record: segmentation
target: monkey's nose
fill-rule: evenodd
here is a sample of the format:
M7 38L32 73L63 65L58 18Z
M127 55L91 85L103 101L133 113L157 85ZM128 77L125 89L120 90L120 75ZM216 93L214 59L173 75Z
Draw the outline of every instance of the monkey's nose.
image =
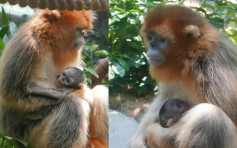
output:
M73 43L73 47L76 49L80 49L83 44L84 43L78 42L80 41L76 41L74 42Z
M74 47L78 47L80 45L76 42L74 42L73 45Z
M156 44L157 43L151 42L150 45L151 48L155 48Z

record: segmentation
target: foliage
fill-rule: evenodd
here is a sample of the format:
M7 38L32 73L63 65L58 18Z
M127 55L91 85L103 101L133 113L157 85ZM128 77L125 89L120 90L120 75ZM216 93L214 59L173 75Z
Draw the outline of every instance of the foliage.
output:
M105 58L107 55L108 57L108 30L107 30L100 28L95 28L93 32L89 34L89 38L86 40L86 44L83 49L83 59L88 62L86 64L90 66L88 67L92 67L98 60L98 59Z
M109 66L110 72L109 76L110 80L110 91L119 92L124 88L130 88L135 89L138 94L141 94L148 91L152 92L156 84L150 77L148 73L148 65L144 51L145 47L140 36L139 35L139 31L144 20L143 15L145 11L145 8L147 8L151 1L139 0L124 0L120 1L112 0L110 2L109 37L109 49L111 49L109 57L110 57L110 62Z
M87 68L84 69L87 77L87 81L90 85L92 83L90 77L91 79L91 75L98 76L96 72L93 70L93 66L95 65L98 60L104 58L108 56L108 30L103 29L99 28L95 28L93 33L91 33L90 32L89 37L91 37L86 40L86 44L83 48L83 60L86 61ZM103 80L102 82L104 82L101 84L108 85L108 81Z
M17 29L17 27L15 23L11 21L9 23L7 16L3 7L2 8L2 26L0 28L0 56L4 48L10 37Z
M235 4L227 0L217 0L213 1L207 0L203 2L200 7L192 7L201 13L209 20L209 22L219 29L222 33L226 34L229 38L231 40L237 45L237 19L236 15L237 11L237 4Z
M3 148L24 148L22 147L27 148L32 148L29 144L22 140L18 138L14 138L2 135L1 133L0 136L0 147Z
M141 38L139 34L139 31L144 20L144 16L151 7L154 7L159 4L178 4L183 5L185 2L185 0L177 1L164 1L142 0L120 0L122 1L110 0L109 35L110 62L109 66L110 72L109 76L110 80L110 91L115 92L120 92L124 89L134 89L138 95L153 92L155 89L156 85L155 81L150 78L148 70L148 63L146 58L145 47ZM237 21L236 15L237 9L237 5L232 3L227 0L218 0L212 1L208 0L203 2L200 7L193 7L197 11L204 14L204 18L205 17L210 20L211 23L218 28L224 33L227 34L234 43L237 43L237 36L236 32L237 28Z

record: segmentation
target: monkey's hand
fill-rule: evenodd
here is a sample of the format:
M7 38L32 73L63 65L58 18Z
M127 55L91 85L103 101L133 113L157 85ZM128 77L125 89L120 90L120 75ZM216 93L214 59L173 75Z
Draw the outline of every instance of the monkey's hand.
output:
M84 88L86 84L84 83L79 83L78 85L78 89L83 89Z
M156 130L154 133L153 129L154 130L158 127L156 126L161 126L158 124L159 125L155 124L154 124L150 126L149 126L147 130L147 131L146 145L149 147L153 147L156 145L154 144L156 141L156 136L153 134L156 134Z
M74 89L68 89L64 90L58 90L63 93L58 93L60 97L61 96L60 98L59 96L59 99L63 99L64 98L71 93L75 91Z
M37 85L33 83L30 83L26 85L24 89L27 94L31 94L35 92L34 91L37 89Z
M37 85L33 83L29 83L25 88L26 93L29 94L34 95L38 95L48 97L54 98L59 100L63 100L67 95L73 91L72 89L60 89L48 88L40 86Z
M169 148L174 147L174 143L176 135L174 131L175 131L173 127L175 127L175 125L169 128L163 128L160 124L156 123L154 123L148 127L146 135L147 135L146 142L147 147L154 148ZM178 125L176 128L180 129L180 127Z
M130 140L128 148L146 148L145 141L145 135L141 134L135 133Z

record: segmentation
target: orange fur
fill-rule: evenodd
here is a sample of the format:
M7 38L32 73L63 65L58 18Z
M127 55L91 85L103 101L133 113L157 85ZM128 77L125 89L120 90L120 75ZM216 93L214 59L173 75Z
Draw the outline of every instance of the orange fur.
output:
M90 134L90 139L101 139L107 142L108 142L108 102L109 94L108 89L104 86L100 85L96 85L92 90L94 98L94 99L91 105L90 120L89 130ZM101 93L102 92L104 93Z
M183 80L189 87L190 83L186 83L188 81L193 81L189 74L190 70L190 61L209 52L214 53L215 47L218 41L219 37L219 32L212 26L202 17L201 17L195 12L188 8L183 7L179 6L159 6L155 9L150 12L147 16L144 24L141 30L141 34L145 39L145 32L143 31L150 30L155 31L163 37L169 40L169 44L166 48L168 49L164 53L167 60L159 66L154 67L150 67L150 75L158 81L169 82L179 80ZM191 33L198 34L197 37L187 36ZM194 25L198 27L198 29L193 27L186 27L191 25Z
M168 81L179 80L185 78L187 74L189 67L188 63L192 59L194 59L208 52L216 52L212 51L219 38L219 34L217 30L212 27L214 26L209 25L205 19L201 17L195 12L189 9L184 7L170 6L162 7L164 6L160 6L150 12L147 16L144 24L141 30L141 34L145 39L145 35L144 31L149 30L155 31L163 37L169 40L170 43L167 48L169 50L165 52L166 60L164 63L159 66L150 68L150 72L152 76L159 81L163 81L167 82ZM198 41L197 38L187 37L188 33L185 28L188 25L192 25L194 24L198 27L200 32L201 37Z
M150 148L173 148L175 147L169 144L169 143L163 141L161 142L157 142L157 139L155 139L151 136L148 136L147 139L146 145Z
M97 85L91 90L84 84L80 84L80 89L75 91L74 93L81 98L89 102L91 109L90 113L89 134L88 148L108 148L108 90L106 87Z
M101 139L90 138L88 142L88 148L108 148L108 143L105 141Z
M86 100L87 101L88 101L85 96L85 91L84 90L80 88L80 89L73 92L77 94L77 96L80 96L81 98Z
M82 83L78 85L78 89L73 92L74 93L78 96L86 101L90 104L94 102L92 90L88 87L86 83Z
M56 10L50 11L52 10L41 10L36 13L36 14L29 23L30 27L34 30L34 34L33 35L38 42L39 40L39 48L41 49L53 51L55 56L54 57L55 62L59 65L61 71L65 69L69 65L65 63L71 63L77 59L81 54L81 49L79 52L73 49L71 41L75 39L76 37L75 31L76 29L87 30L91 30L93 26L92 25L92 12L90 11L85 10L79 11L70 11L66 10L62 11ZM47 43L46 49L44 49L45 47L45 43ZM57 34L55 32L61 32Z

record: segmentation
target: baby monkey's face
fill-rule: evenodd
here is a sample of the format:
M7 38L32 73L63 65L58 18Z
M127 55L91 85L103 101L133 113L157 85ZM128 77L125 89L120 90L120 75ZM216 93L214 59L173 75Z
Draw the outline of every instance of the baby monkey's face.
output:
M161 126L166 128L171 126L175 124L182 116L185 112L189 110L191 106L188 102L182 100L176 99L170 99L166 101L161 108L159 114L159 118L160 124Z
M78 87L78 83L79 84L84 81L85 77L85 75L83 71L75 67L72 67L68 68L65 70L64 71L58 78L58 80L59 84L65 87Z

